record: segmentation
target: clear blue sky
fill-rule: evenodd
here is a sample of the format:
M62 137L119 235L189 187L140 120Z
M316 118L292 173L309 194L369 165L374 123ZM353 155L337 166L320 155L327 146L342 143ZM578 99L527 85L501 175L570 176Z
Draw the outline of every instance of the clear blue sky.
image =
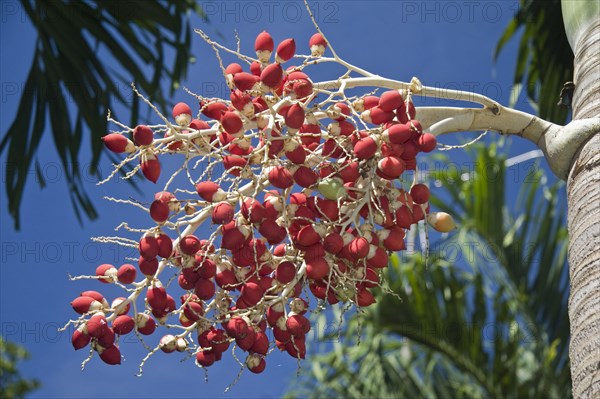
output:
M121 346L126 361L119 367L105 366L96 357L82 373L79 366L87 353L72 350L69 334L55 331L74 315L68 303L82 290L98 288L111 292L99 284L68 282L67 274L91 274L99 263L122 263L126 252L93 243L89 237L113 234L113 229L122 219L139 225L147 216L102 200L103 195L126 197L131 194L127 184L117 181L98 188L84 170L85 184L100 214L99 220L79 225L65 192L66 186L50 137L46 136L37 155L48 184L45 189L39 189L32 170L22 206L22 231L16 232L7 211L7 198L4 190L6 157L0 158L1 177L0 210L1 258L0 281L0 324L2 335L27 347L32 359L20 365L24 376L40 378L42 385L31 397L102 397L162 398L209 397L280 397L296 375L297 362L288 356L275 353L269 356L266 373L256 376L246 371L236 386L225 396L222 391L236 376L238 368L231 360L224 360L209 369L209 383L204 383L204 373L190 362L180 363L181 356L157 354L147 365L142 379L134 376L143 353L134 339L126 339ZM403 80L416 76L426 85L474 91L488 95L504 104L508 104L517 46L513 42L494 65L492 59L493 48L518 6L518 0L497 1L311 1L322 29L341 56L353 64L386 77ZM217 1L203 3L211 23L206 24L195 18L195 24L213 36L222 33L226 44L234 46L233 32L236 28L242 40L242 48L250 53L256 35L265 28L277 41L294 36L301 52L306 53L308 39L315 31L301 2L272 1ZM0 3L1 32L0 37L2 94L0 127L3 134L12 120L32 57L35 34L18 1L5 0ZM223 87L218 66L211 49L197 36L193 48L197 61L192 67L185 85L194 91L214 96L213 87ZM524 180L529 163L513 167L510 175L516 185ZM510 152L515 155L534 149L529 142L514 140ZM80 155L84 165L90 161L88 146L84 145ZM98 168L106 175L111 165L104 156ZM173 101L194 101L181 89ZM451 154L458 164L467 160L462 153ZM519 100L516 107L531 112L523 98ZM155 187L143 182L143 188L153 194ZM426 100L426 105L443 105L436 100Z

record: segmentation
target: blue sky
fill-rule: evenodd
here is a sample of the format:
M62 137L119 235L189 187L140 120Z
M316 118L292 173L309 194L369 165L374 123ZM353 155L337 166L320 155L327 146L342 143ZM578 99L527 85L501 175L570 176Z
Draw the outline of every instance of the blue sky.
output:
M104 195L126 197L132 193L127 184L117 181L98 187L93 179L83 171L86 189L93 199L101 217L97 221L78 224L66 194L66 184L50 138L46 137L37 153L48 184L45 189L39 189L32 170L21 209L22 229L16 232L7 210L7 197L3 187L0 193L0 260L0 323L2 335L27 347L32 358L20 366L24 376L39 378L43 386L31 397L102 397L186 398L191 397L280 397L296 376L297 362L288 356L275 353L269 356L267 370L261 376L246 372L228 394L222 392L236 376L239 369L228 355L209 370L209 383L204 383L204 373L188 361L181 364L179 355L157 355L147 364L143 378L135 377L137 365L144 354L134 339L126 339L121 348L126 357L122 367L108 367L95 358L82 373L79 366L87 353L73 351L68 333L55 331L74 315L68 303L85 289L103 288L103 292L118 294L91 282L68 282L67 274L91 274L99 263L122 263L126 252L93 243L89 237L113 234L114 227L124 220L139 225L147 216L103 200ZM386 77L407 81L415 75L426 85L483 93L504 104L509 102L517 44L512 42L494 65L492 58L493 47L518 7L518 1L503 1L327 1L311 2L320 26L339 54L350 63ZM242 49L250 53L256 35L266 28L277 41L294 36L301 52L306 53L308 40L315 31L301 2L202 1L210 21L207 25L195 17L195 24L214 37L221 32L227 45L234 46L234 28L242 39ZM32 58L35 34L18 2L6 0L1 3L1 31L0 38L2 95L0 127L3 134L12 121L26 74ZM196 35L193 48L196 61L183 85L203 94L222 86L217 62L210 48ZM524 181L529 164L525 163L510 169L515 185ZM509 153L515 155L535 149L530 143L515 139ZM88 146L84 145L80 155L83 165L91 161ZM174 95L173 101L193 101L182 89ZM469 160L459 151L450 154L458 165ZM0 178L4 187L6 158L0 158ZM104 156L99 167L105 176L111 166ZM526 101L521 97L516 108L531 112ZM156 190L152 183L142 183L142 188L151 194ZM420 104L443 105L441 101L428 99ZM443 142L457 142L453 137Z

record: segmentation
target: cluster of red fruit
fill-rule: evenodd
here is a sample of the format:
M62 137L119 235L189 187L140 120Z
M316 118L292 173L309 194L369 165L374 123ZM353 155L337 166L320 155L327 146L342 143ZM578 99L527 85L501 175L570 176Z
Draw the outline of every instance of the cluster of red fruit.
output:
M128 152L139 155L142 173L155 183L160 177L159 153L180 153L202 157L224 166L225 174L216 180L197 181L194 188L199 198L181 201L168 191L157 192L148 212L154 223L139 240L139 267L125 264L118 268L107 264L99 266L95 273L100 282L121 284L129 289L129 298L117 298L110 306L98 291L85 291L71 305L82 317L72 340L76 350L91 343L104 361L112 365L121 361L114 337L135 330L141 334L152 334L157 326L177 317L179 330L163 336L157 346L164 352L183 351L194 352L198 365L210 367L233 344L247 353L246 367L256 373L263 371L270 346L269 329L274 338L274 346L299 359L306 355L305 339L312 326L306 316L308 301L299 297L307 285L314 297L332 304L351 301L362 308L376 302L369 289L379 286L381 270L387 266L389 253L405 249L405 231L428 215L429 188L420 183L404 190L401 177L406 170L415 170L417 153L433 151L437 143L434 136L421 130L409 93L389 89L381 94L314 101L319 93L303 68L323 55L328 44L318 32L309 40L311 55L299 57L304 63L283 69L282 64L292 59L297 49L293 39L286 39L276 47L269 33L263 31L255 40L256 59L246 73L237 62L226 67L224 74L232 92L229 100L201 100L200 111L208 120L194 119L190 106L181 102L173 108L173 121L165 125L160 138L147 125L130 129L131 139L119 132L104 136L104 144L115 153ZM181 294L179 307L159 278L167 266L175 268ZM189 228L211 217L215 232L205 239L197 238ZM127 313L140 295L145 295L145 309L132 317ZM187 229L178 234L180 221ZM145 277L136 283L138 271Z

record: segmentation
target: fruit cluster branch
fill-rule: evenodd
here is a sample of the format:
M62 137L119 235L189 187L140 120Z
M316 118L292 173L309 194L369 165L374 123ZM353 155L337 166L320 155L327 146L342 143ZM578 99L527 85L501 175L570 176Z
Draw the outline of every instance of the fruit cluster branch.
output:
M125 157L101 185L127 166L133 166L122 178L127 179L139 174L163 187L151 197L137 200L106 198L149 216L140 228L123 221L117 229L132 237L97 237L97 241L138 248L137 264L99 265L94 276L79 276L122 287L126 295L109 303L99 291L84 291L71 304L80 317L72 321L77 327L72 339L75 350L89 346L107 364L120 364L119 336L134 332L148 351L139 369L156 353L186 352L203 369L212 366L230 346L247 353L243 367L257 374L265 369L267 355L276 348L300 359L305 357L311 303L344 303L366 308L376 301L370 289L381 286L382 273L392 253L406 249L406 233L421 225L427 237L427 226L445 234L455 228L451 215L430 210L428 187L417 180L417 157L438 147L436 135L466 130L491 130L520 135L537 143L551 160L568 157L553 150L556 142L572 142L570 131L591 131L597 127L579 123L562 128L524 113L506 108L483 95L424 87L417 78L404 83L376 76L342 60L319 30L309 41L310 55L298 55L293 38L282 40L277 47L269 32L263 31L255 39L256 57L245 55L219 44L197 29L198 34L213 48L230 91L229 98L206 98L187 90L198 102L196 107L181 102L173 108L171 118L164 115L134 87L134 91L154 112L159 124L130 127L107 116L119 129L102 138L108 149ZM415 107L411 99L418 95L481 103L484 108ZM323 63L337 63L345 70L336 79L314 83L308 72ZM148 347L141 336L153 336L158 327L168 332ZM235 62L224 65L222 51L247 65L247 69ZM169 156L180 162L172 172L161 161ZM328 48L334 56L323 57Z

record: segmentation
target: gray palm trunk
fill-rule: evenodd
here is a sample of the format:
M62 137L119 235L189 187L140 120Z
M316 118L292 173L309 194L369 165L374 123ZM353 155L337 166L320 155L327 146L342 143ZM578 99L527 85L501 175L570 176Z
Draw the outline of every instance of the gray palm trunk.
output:
M596 134L583 146L574 159L569 175L567 185L568 211L570 283L569 315L571 328L570 357L574 398L600 398L600 135ZM574 82L576 86L573 99L573 120L600 116L600 20L597 19L585 29L577 43L571 42L575 55Z

